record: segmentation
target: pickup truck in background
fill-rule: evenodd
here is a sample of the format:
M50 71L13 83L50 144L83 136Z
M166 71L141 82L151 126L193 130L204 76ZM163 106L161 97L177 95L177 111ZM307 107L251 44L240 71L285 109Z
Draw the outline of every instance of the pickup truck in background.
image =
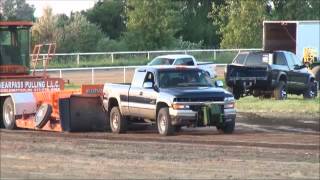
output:
M257 97L269 98L273 97L279 100L287 98L287 94L303 95L304 98L315 98L317 95L317 83L313 74L308 71L301 61L297 59L296 55L288 51L259 51L257 52L240 52L235 58L231 64L227 65L225 75L226 84L234 94L235 99L238 99L243 96L250 95Z
M159 66L163 65L168 66L168 65L177 66L194 66L204 70L209 74L211 78L215 78L217 76L215 70L216 66L212 63L208 62L197 62L195 58L193 56L184 54L177 54L173 55L167 55L159 56L155 57L152 61L147 64L149 66Z
M156 122L159 134L164 135L172 135L175 131L179 131L182 126L194 127L205 126L214 126L225 133L233 133L235 126L236 113L234 105L235 102L232 94L222 88L222 81L216 81L214 84L208 74L203 70L194 67L152 66L146 66L136 69L136 70L131 84L113 84L105 83L103 91L103 104L110 122L112 132L117 133L122 133L126 131L128 121L135 121L139 120L149 122Z

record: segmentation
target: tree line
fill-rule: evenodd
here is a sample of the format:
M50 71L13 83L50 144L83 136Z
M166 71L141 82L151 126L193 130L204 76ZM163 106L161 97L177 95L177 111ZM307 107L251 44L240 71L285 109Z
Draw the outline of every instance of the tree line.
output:
M258 48L262 46L262 21L267 20L320 20L320 0L100 0L91 8L87 10L79 12L74 12L69 15L63 14L54 15L50 7L44 8L43 17L35 18L33 14L35 9L23 0L0 0L0 20L27 20L34 21L34 25L32 29L32 40L33 44L46 42L57 42L58 46L58 52L82 52L105 51L146 50L175 49L216 48Z

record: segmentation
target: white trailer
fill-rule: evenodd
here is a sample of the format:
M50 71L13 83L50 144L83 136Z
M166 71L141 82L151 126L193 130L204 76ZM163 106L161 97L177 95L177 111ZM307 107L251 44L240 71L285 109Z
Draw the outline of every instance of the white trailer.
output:
M315 21L263 21L263 50L285 50L290 51L296 54L299 59L303 60L303 54L304 48L312 48L316 50L319 58L320 48L320 21Z

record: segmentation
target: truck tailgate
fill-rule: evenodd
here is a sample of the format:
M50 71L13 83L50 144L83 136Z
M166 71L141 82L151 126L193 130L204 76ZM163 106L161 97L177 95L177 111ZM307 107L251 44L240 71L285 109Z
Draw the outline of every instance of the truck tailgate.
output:
M227 66L227 72L226 76L227 80L267 80L268 78L268 67L267 65L263 66L247 66L230 64L230 65Z

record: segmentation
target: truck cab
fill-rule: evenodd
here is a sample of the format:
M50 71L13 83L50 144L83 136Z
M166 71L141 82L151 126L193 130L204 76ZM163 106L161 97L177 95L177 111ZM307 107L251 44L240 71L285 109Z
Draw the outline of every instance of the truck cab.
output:
M221 82L217 81L213 84L208 74L203 70L195 67L151 66L145 66L136 70L131 84L113 84L105 83L103 91L103 103L110 121L110 127L114 133L122 133L126 131L126 125L130 119L140 119L153 122L157 124L159 134L164 135L171 135L183 126L193 127L206 126L214 126L226 133L232 133L235 126L236 111L234 105L234 98L231 93L225 90L221 86Z

